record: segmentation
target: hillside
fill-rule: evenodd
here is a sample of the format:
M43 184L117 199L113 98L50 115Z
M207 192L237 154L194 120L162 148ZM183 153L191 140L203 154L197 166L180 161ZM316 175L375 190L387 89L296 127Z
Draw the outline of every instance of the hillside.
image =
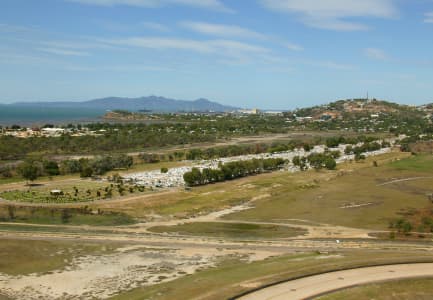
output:
M346 100L340 100L327 104L305 108L298 109L293 112L298 116L315 116L330 113L356 115L374 114L405 113L417 111L417 107L395 103L387 101L374 99L348 99Z

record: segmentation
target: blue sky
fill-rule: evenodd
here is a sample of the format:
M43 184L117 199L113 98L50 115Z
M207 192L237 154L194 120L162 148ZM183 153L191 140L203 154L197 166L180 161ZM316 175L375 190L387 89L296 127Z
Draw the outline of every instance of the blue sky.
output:
M419 104L433 101L433 0L36 0L0 0L0 104L21 101L77 101L109 96L133 97L155 95L191 100L203 97L223 103L246 107L285 109L324 103L343 98L362 97L368 92L375 97L403 103Z

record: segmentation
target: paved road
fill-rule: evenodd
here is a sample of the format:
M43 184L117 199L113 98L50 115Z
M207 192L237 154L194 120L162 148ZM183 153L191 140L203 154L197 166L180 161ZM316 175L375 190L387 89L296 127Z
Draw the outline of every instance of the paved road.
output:
M266 288L240 298L238 300L284 300L288 299L295 300L307 299L321 294L352 286L388 280L402 279L418 277L426 277L433 276L433 263L423 263L421 264L407 264L372 267L333 272L312 276L290 281Z

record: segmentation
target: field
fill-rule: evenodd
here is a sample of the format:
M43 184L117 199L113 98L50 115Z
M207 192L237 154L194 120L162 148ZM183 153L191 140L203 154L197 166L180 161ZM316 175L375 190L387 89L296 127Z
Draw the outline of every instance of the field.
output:
M0 199L16 202L33 203L51 203L55 204L68 203L93 202L93 201L109 199L128 195L144 193L147 190L143 187L121 183L96 181L82 179L69 182L70 183L60 182L51 182L51 184L36 184L30 187L19 186L14 189L4 191L0 193ZM59 190L60 194L52 194L52 190Z
M287 178L278 177L268 181L263 179L259 184L263 186L273 186L272 197L262 199L255 202L255 209L236 213L226 217L226 219L260 221L299 219L322 223L360 228L383 230L388 228L389 222L408 210L424 208L431 205L426 195L432 192L433 180L430 167L418 167L431 164L432 160L429 155L403 160L388 165L378 159L379 167L366 167L372 162L366 162L359 166L349 164L341 168L337 175L331 178L325 174L311 172L308 177L294 175ZM426 177L411 181L391 183L396 178L400 179Z
M86 243L78 244L70 242L57 242L32 240L28 241L11 239L2 239L0 245L0 272L11 275L27 275L35 272L44 273L62 269L70 264L74 258L90 255L102 255L110 253L115 247L109 245Z
M135 220L126 214L114 212L94 211L85 206L80 208L39 207L9 206L0 206L0 222L17 223L44 224L54 225L58 224L79 225L94 225L105 226L134 224Z
M286 255L248 264L238 260L231 260L224 262L216 269L204 270L191 276L184 277L168 283L161 284L156 286L136 289L112 298L112 300L126 300L151 299L166 300L173 299L181 293L185 299L205 299L212 300L227 299L250 289L270 283L305 275L361 266L365 266L383 263L389 263L405 261L432 260L432 256L424 253L417 253L417 257L409 253L394 253L354 251L350 253L336 252L324 254L314 253L308 253L293 255Z
M186 191L149 195L142 202L139 198L122 204L106 202L95 205L103 209L121 211L136 217L151 213L166 216L175 216L179 217L192 216L247 202L252 200L254 208L229 215L223 218L230 220L276 222L286 222L292 219L299 219L310 222L380 230L387 230L390 221L413 209L421 209L430 205L426 194L432 193L433 179L430 175L428 167L415 171L416 166L427 165L432 161L431 156L423 156L401 160L408 155L396 153L375 158L379 166L372 167L373 158L361 163L350 163L339 166L338 172L320 171L311 171L293 174L278 172L233 181L195 188L191 191ZM425 177L416 180L392 183L393 179Z
M174 227L164 226L153 227L149 229L152 232L167 232L165 233L175 232L181 235L194 235L216 237L235 239L268 239L287 238L304 234L308 231L299 228L283 226L273 225L245 224L247 223L217 223L195 222L196 223L191 223Z
M318 300L364 300L370 299L393 300L402 299L425 300L431 299L433 294L433 279L424 279L402 280L369 285L348 289L324 296L318 298Z
M1 294L8 298L13 294L25 296L25 285L34 286L41 283L40 298L61 291L52 281L56 278L74 278L78 281L76 290L64 288L69 294L82 299L106 298L121 299L172 299L181 294L187 299L216 299L227 298L259 286L308 274L351 267L388 263L433 261L431 236L427 234L421 240L417 234L401 235L395 240L389 240L390 222L399 218L414 218L417 213L431 211L433 205L427 196L432 193L433 180L432 175L433 159L431 155L412 156L407 153L394 152L358 162L341 164L336 171L312 171L293 173L279 171L185 190L177 189L156 190L116 196L110 199L86 202L48 203L5 201L0 202L0 236L4 246L2 257L17 253L11 264L24 255L23 266L33 266L31 270L13 271L22 267L17 263L12 267L6 263L3 270L10 268L10 273L0 270L16 290ZM75 186L81 190L103 188L107 183L68 178L63 181L49 181L30 189L43 193L55 188L71 189ZM31 253L20 242L32 239ZM25 192L27 188L13 183L16 190ZM21 279L12 275L23 273ZM6 183L0 190L5 191Z

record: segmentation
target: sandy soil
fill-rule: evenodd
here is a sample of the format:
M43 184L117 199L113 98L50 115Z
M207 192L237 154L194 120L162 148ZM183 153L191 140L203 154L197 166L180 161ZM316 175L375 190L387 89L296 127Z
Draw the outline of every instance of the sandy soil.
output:
M289 299L293 300L308 299L315 296L351 286L383 281L388 280L402 279L418 277L428 277L433 276L433 263L425 263L423 264L406 264L363 268L327 273L291 281L266 288L240 298L240 300L284 300Z
M0 273L0 289L2 293L13 298L22 299L103 299L118 293L123 290L127 290L135 287L155 284L172 280L184 275L193 273L200 269L212 267L224 257L240 257L248 261L263 259L276 253L269 251L259 251L249 256L249 251L218 248L209 248L197 249L190 247L180 249L162 248L151 248L143 246L128 246L123 248L119 248L115 253L101 256L88 256L75 259L70 266L62 270L41 274L37 273L24 276L10 276Z

